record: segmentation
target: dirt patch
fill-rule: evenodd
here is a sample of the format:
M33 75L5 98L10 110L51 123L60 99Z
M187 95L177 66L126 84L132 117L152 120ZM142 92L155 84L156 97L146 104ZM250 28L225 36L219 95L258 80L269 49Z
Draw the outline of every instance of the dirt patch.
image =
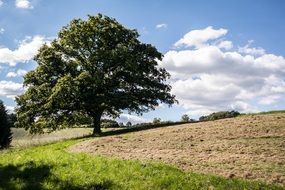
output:
M97 155L110 156L123 159L154 160L174 165L185 170L190 170L195 172L216 174L228 177L241 177L251 179L263 180L267 182L285 184L285 114L257 115L244 116L232 119L226 119L215 121L180 125L154 129L114 136L104 137L83 142L70 148L71 151L80 152L86 152Z

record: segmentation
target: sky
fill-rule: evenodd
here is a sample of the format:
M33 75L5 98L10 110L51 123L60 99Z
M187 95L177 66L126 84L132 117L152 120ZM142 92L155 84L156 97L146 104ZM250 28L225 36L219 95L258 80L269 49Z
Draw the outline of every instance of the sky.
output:
M161 104L155 111L151 111L140 116L123 113L118 121L145 122L152 121L155 116L165 120L179 120L183 114L187 114L192 118L218 111L236 110L245 113L285 109L285 10L285 1L281 0L214 0L179 0L175 1L165 0L123 0L4 0L0 0L0 98L11 112L16 105L15 96L23 93L23 76L30 70L35 69L37 65L32 59L41 45L49 42L56 37L60 29L75 18L87 19L87 15L95 15L100 13L114 18L126 27L132 29L137 29L140 35L139 39L144 43L149 43L153 45L164 54L163 60L158 63L159 67L165 67L172 77L168 82L172 87L171 93L175 94L179 103L171 107Z

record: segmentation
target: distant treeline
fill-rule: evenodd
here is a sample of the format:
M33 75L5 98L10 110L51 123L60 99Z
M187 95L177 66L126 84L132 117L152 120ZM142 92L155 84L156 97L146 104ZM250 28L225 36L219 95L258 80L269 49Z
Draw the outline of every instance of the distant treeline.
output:
M201 116L199 119L199 121L211 121L220 119L229 118L235 117L240 115L241 114L237 111L233 111L235 110L231 111L223 111L211 113L210 115L205 116Z
M131 122L127 122L125 125L122 123L118 123L117 121L108 119L103 119L102 121L101 119L101 124L102 128L132 128L148 126L156 127L160 127L173 125L189 123L198 122L193 120L189 121L180 121L176 122L172 121L162 121L156 122L158 121L152 122L150 122L140 123L132 125Z
M241 114L237 111L232 110L234 111L225 111L215 112L210 114L206 116L201 116L198 120L190 119L188 115L184 114L181 118L181 121L163 121L159 118L154 118L153 122L147 122L143 123L133 124L130 121L125 124L123 123L118 123L117 121L110 119L103 119L101 120L101 124L102 128L134 128L138 127L140 128L146 126L156 127L160 127L174 125L189 123L193 123L207 121L211 121L220 119L229 118L235 117L240 115ZM84 122L85 126L90 126L91 122L85 118L86 119L82 119L82 125Z

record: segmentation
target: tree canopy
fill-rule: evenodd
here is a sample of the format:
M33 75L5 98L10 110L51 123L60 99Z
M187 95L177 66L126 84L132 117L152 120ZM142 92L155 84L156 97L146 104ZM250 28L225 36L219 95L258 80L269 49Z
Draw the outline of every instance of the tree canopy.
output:
M103 114L113 117L117 117L124 110L131 112L140 113L155 109L161 102L170 105L176 102L174 95L170 94L171 86L165 82L171 75L163 68L158 67L157 61L162 59L162 54L152 45L143 43L138 40L139 35L137 31L126 28L112 18L99 14L96 16L88 16L88 20L75 19L59 31L58 37L49 44L43 45L35 57L38 66L24 76L24 84L27 89L25 93L16 98L17 106L17 126L24 127L30 130L31 133L42 132L44 127L53 130L75 123L77 116L88 117L92 118L94 129L94 134L100 133L100 120Z

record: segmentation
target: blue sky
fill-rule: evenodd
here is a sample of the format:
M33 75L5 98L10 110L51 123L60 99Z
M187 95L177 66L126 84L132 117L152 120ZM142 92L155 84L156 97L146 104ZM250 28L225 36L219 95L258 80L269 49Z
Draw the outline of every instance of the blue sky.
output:
M186 113L195 118L213 111L236 109L242 112L252 112L279 109L285 109L285 63L284 59L285 53L285 2L281 0L261 0L257 1L249 0L230 1L226 0L201 0L197 1L185 0L176 1L158 0L154 1L148 0L143 1L127 0L29 0L0 0L0 97L10 109L15 106L14 96L23 92L21 88L22 76L27 71L33 69L36 65L31 59L40 45L57 36L57 32L73 18L86 18L87 14L94 15L101 13L115 18L126 27L138 30L141 35L139 40L155 45L165 56L163 60L159 65L166 68L173 76L170 82L180 104L169 108L162 105L155 111L150 112L140 117L123 114L121 120L125 121L128 119L134 122L151 120L155 117L159 117L165 120L179 120L182 114Z

